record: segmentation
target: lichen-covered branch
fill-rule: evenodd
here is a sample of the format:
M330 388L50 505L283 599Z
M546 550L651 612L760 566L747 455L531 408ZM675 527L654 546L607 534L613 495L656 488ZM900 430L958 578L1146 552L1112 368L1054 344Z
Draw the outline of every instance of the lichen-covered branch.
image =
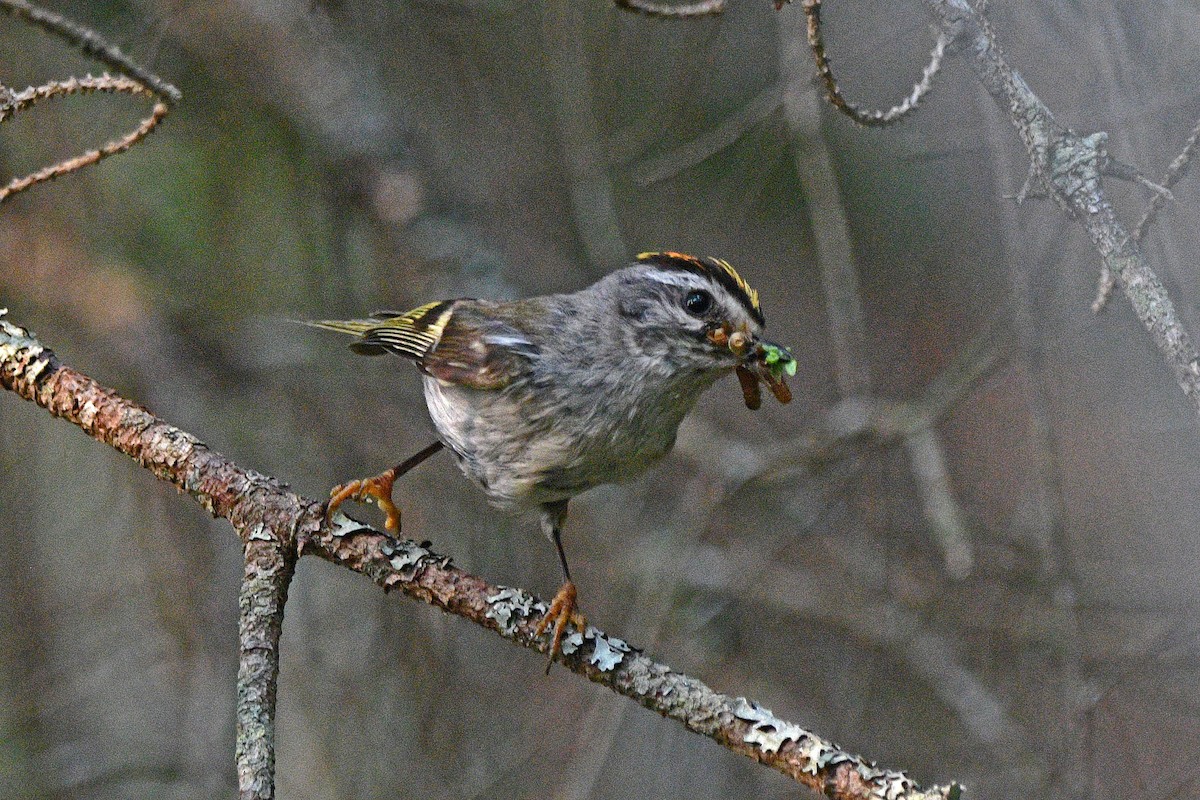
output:
M1132 241L1140 243L1158 214L1169 199L1174 199L1170 189L1185 176L1200 139L1200 119L1191 131L1181 151L1169 166L1165 175L1155 187L1157 191L1131 234ZM1102 262L1100 277L1098 281L1096 297L1092 305L1093 311L1097 313L1105 309L1112 292L1115 287L1116 279L1109 268L1107 262Z
M197 500L207 511L230 521L241 539L246 553L246 572L240 604L241 610L238 700L237 767L242 800L269 800L273 795L275 689L278 671L278 642L284 602L296 553L296 523L314 504L290 492L266 476L242 468L207 448L203 443L61 363L28 332L5 321L0 308L0 385L80 427L90 436L108 444Z
M274 796L274 744L276 700L280 658L279 643L288 587L294 573L295 550L284 546L282 539L265 530L248 532L245 548L245 572L239 596L239 665L237 689L237 730L235 751L240 800L271 800Z
M1159 183L1163 190L1153 196L1150 204L1135 227L1132 236L1135 241L1141 241L1160 210L1170 197L1169 190L1185 176L1200 139L1200 120L1198 120L1191 131L1182 149L1169 166L1164 177Z
M1110 280L1119 281L1135 312L1172 369L1178 383L1193 405L1200 411L1200 355L1183 326L1162 283L1141 252L1138 240L1155 209L1165 201L1172 177L1182 174L1200 137L1195 134L1173 166L1164 185L1159 187L1148 216L1132 236L1125 231L1103 189L1102 176L1130 172L1111 158L1106 150L1107 136L1103 131L1084 136L1062 126L1016 70L1009 65L980 5L973 5L967 0L925 0L941 26L941 35L930 66L940 63L946 42L957 41L968 55L979 80L1014 123L1031 160L1031 180L1021 194L1022 198L1036 179L1071 217L1080 221L1103 260L1102 282L1093 308L1100 309L1107 298ZM860 124L885 124L885 114L866 112L850 105L840 93L831 71L820 33L820 0L804 0L803 7L808 20L809 39L830 103ZM919 83L911 97L915 103L923 92ZM922 82L927 84L932 73L928 67Z
M1065 211L1082 224L1109 272L1119 281L1135 312L1176 375L1177 382L1191 402L1200 411L1200 356L1177 315L1163 284L1147 262L1134 237L1126 233L1103 189L1102 180L1110 161L1105 147L1107 136L1101 132L1083 136L1059 124L1049 109L1007 62L992 29L983 14L966 0L926 0L945 33L962 45L979 80L1013 122L1025 146L1038 179Z
M239 677L239 780L244 797L271 798L270 776L273 765L271 719L278 662L276 649L293 552L321 557L366 575L386 591L395 590L469 620L520 646L544 652L549 642L532 634L546 606L524 590L493 585L450 564L450 560L412 541L396 540L339 514L327 524L322 503L299 496L272 479L236 465L196 439L67 366L26 331L4 320L0 311L0 385L105 442L196 499L208 512L230 520L247 550L247 571L242 593L242 672ZM747 757L767 765L835 800L955 800L961 792L957 784L922 788L901 772L877 767L747 699L717 693L702 682L649 659L623 641L590 627L583 636L577 631L564 641L562 665Z

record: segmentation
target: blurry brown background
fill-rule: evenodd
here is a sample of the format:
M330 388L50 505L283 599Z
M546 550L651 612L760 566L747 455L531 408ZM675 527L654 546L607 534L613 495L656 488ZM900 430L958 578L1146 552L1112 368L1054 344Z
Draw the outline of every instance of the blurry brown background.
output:
M413 0L398 2L238 2L56 3L180 86L186 98L157 133L129 153L20 197L0 210L0 303L70 362L238 460L318 497L336 482L383 469L431 441L416 374L396 360L352 358L341 341L291 322L466 295L508 297L581 287L642 249L667 248L728 257L762 293L772 336L793 345L800 364L793 404L746 411L734 380L715 387L683 429L676 453L643 480L576 500L565 539L590 619L662 660L925 781L962 780L975 798L1200 797L1198 667L1200 423L1119 294L1103 316L1089 312L1099 263L1081 231L1045 200L1012 205L1027 166L1013 131L960 60L950 59L926 107L888 131L859 130L818 103L800 9L736 1L721 18L670 22L619 12L600 0ZM0 403L0 790L3 798L217 798L231 793L239 548L231 531L129 461L8 395ZM796 796L795 785L573 676L449 616L380 592L363 578L306 558L286 608L277 777L283 798L703 798ZM1113 153L1158 176L1200 115L1200 14L1187 1L996 2L989 10L1010 60L1067 126L1110 130ZM548 594L557 586L557 561L532 520L499 517L442 457L401 482L406 532L492 580ZM888 401L917 400L950 367L978 362L971 342L996 352L996 364L955 401L923 440L856 448L817 469L785 465L788 445L857 387ZM852 97L883 107L907 93L933 42L923 5L840 0L826 5L828 47ZM118 135L147 110L128 98L89 97L37 108L0 128L0 168L5 179ZM1147 239L1148 253L1195 333L1200 196L1190 176ZM100 69L42 33L0 18L0 82L15 88ZM862 303L865 340L858 354L835 356L826 288ZM931 482L918 476L930 452L942 454L956 508L930 515ZM1148 199L1142 189L1109 186L1128 224Z

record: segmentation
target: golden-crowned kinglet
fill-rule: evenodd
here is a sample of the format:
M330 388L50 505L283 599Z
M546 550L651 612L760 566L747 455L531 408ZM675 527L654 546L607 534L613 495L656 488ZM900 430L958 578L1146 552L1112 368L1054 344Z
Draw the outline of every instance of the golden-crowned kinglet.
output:
M350 349L365 355L393 353L413 360L424 377L424 397L440 440L382 475L334 487L328 509L331 516L345 499L374 500L388 513L387 528L398 531L400 514L390 499L394 479L446 446L464 472L498 508L515 511L540 508L542 529L555 545L565 581L536 631L555 624L549 657L555 658L568 620L584 631L560 535L570 498L595 486L636 477L665 455L674 444L678 426L703 392L724 374L737 370L748 407L758 407L760 380L784 403L790 398L782 375L795 373L796 364L788 351L761 338L765 322L756 293L726 261L667 252L641 253L635 265L614 272L581 291L503 302L461 299L431 303L405 313L381 312L366 320L316 321L311 325L358 336Z

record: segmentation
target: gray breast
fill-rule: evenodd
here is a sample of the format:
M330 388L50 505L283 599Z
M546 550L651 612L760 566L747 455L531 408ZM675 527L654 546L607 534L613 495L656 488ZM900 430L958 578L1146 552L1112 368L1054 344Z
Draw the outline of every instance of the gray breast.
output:
M614 372L581 376L566 383L536 374L501 391L474 390L425 377L425 395L430 414L441 439L455 455L463 472L487 494L492 505L517 512L543 503L568 498L597 485L634 478L664 456L672 448L679 423L720 373L692 373L684 376L642 375Z

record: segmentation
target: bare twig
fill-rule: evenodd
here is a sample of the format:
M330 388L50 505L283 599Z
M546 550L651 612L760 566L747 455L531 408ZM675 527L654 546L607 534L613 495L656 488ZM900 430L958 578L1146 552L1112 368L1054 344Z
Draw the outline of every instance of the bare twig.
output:
M857 124L868 127L883 127L893 124L911 113L931 90L933 79L940 69L947 48L953 37L945 30L939 33L921 77L914 85L911 91L900 103L885 111L864 108L846 99L834 75L823 41L821 30L820 12L823 0L803 0L802 7L806 16L808 41L829 102L837 109L849 117Z
M1005 757L1033 761L1027 736L1018 721L1007 712L1001 699L980 677L956 644L905 604L862 589L796 572L776 562L767 565L743 563L733 565L732 569L759 570L749 587L752 602L781 608L808 620L815 620L850 631L872 645L887 648L906 664L912 672L923 677L931 689L956 713L964 728L981 742L997 751L1005 750ZM839 546L837 555L853 562L848 568L861 568L860 560L881 561L879 553L866 548L852 554Z
M0 86L0 123L41 100L94 92L124 93L158 98L149 117L143 119L132 132L97 149L69 158L11 181L0 190L0 203L40 183L46 182L96 163L105 158L126 151L153 131L169 112L170 107L181 99L180 90L139 65L95 32L57 14L33 5L23 0L0 0L0 10L37 26L62 38L97 60L131 77L103 75L98 77L70 78L64 81L52 81L38 87L31 87L18 94Z
M617 7L627 10L639 12L647 15L674 18L686 18L719 15L725 10L726 0L699 0L695 2L683 4L674 4L655 2L651 0L614 0Z
M724 609L735 600L758 607L776 608L801 619L846 630L875 647L886 648L906 663L911 671L927 679L929 687L956 713L965 727L982 742L1005 752L1005 758L1027 758L1027 739L1018 722L1005 711L1003 703L956 650L956 646L904 602L885 597L876 588L866 588L844 578L848 574L860 575L877 568L882 574L895 572L876 548L843 542L828 551L844 566L845 572L808 562L798 567L786 564L780 553L794 548L798 531L779 528L743 548L690 544L688 558L676 563L664 558L658 544L633 548L625 553L625 568L659 582L678 583L704 592L706 596L726 595L717 606ZM792 518L804 529L816 521L805 512ZM730 597L731 576L738 576L738 598ZM1039 640L1051 639L1056 630Z
M969 576L974 566L974 551L969 533L953 489L944 449L933 427L921 427L905 437L904 444L925 516L934 539L942 551L946 571L953 578L961 580Z
M154 93L143 85L133 79L105 74L100 76L88 76L53 82L37 87L29 87L19 92L6 91L6 95L0 99L0 124L15 114L28 109L43 100L56 99L75 94L88 94L96 92L109 93L124 93L133 95L151 97Z
M1161 182L1162 187L1168 191L1181 179L1185 176L1192 157L1200 140L1200 120L1198 120L1191 132L1182 150L1169 166ZM1161 209L1170 197L1163 193L1158 193L1151 200L1149 205L1133 231L1132 238L1134 242L1140 242Z
M773 444L755 463L753 472L736 476L743 481L769 477L796 468L816 470L846 457L857 448L888 446L901 443L923 430L931 428L1002 362L1008 345L1007 338L1001 334L998 318L978 333L916 399L904 402L891 402L869 397L850 397L833 406L805 434Z
M101 147L64 160L19 178L14 179L0 189L0 203L40 183L52 180L98 162L103 159L126 151L154 130L170 110L165 102L156 102L151 115L145 119L130 133ZM52 82L38 87L30 87L20 92L9 94L0 105L0 123L16 113L27 109L42 100L59 98L74 94L87 94L95 92L122 93L153 97L154 92L133 79L117 76L104 75L96 77L72 78L65 81Z
M1102 262L1100 266L1100 271L1097 282L1096 294L1091 306L1092 313L1099 313L1105 309L1115 287L1116 279L1106 262Z
M786 86L783 95L784 116L790 130L796 170L805 189L826 300L826 317L830 326L835 375L842 397L879 407L869 396L871 386L864 319L857 270L835 171L820 126L820 98L811 83L804 79L801 63L803 47L786 22L781 22L780 71ZM904 435L906 450L929 526L944 555L947 571L954 577L963 578L970 570L973 559L970 541L949 481L943 445L931 425L915 427ZM827 98L837 106L833 93L836 89L819 36L818 3L806 2L809 41L826 81ZM948 35L941 34L935 60L939 65Z
M1100 286L1093 308L1102 308L1114 282L1119 280L1135 311L1167 361L1186 396L1200 411L1200 355L1181 323L1166 290L1138 248L1138 230L1146 227L1140 223L1133 236L1126 234L1103 190L1100 178L1112 163L1106 151L1107 134L1080 135L1058 124L1048 108L1008 64L982 11L965 0L926 0L938 20L947 43L963 37L977 77L1014 123L1030 156L1032 167L1059 204L1073 217L1081 221L1103 261ZM810 42L831 103L863 124L841 96L825 58L819 27L820 0L805 0L804 7L809 22ZM1161 185L1150 184L1157 190L1148 217L1166 200L1166 193L1185 171L1200 135L1200 123Z
M290 552L319 556L368 576L386 590L397 590L471 621L523 647L545 652L549 642L532 634L546 606L523 590L495 586L450 564L448 560L411 541L398 541L338 514L332 525L326 522L323 504L297 495L270 478L238 466L195 439L62 363L27 331L0 319L0 384L117 449L198 501L209 513L229 519L253 560L259 543L278 551L266 557L264 579L248 567L242 602L263 605L243 613L243 631L266 614L278 623L283 609L268 610L285 599ZM734 752L763 763L836 800L866 800L880 796L898 800L951 800L961 793L957 785L923 789L901 773L877 767L774 715L754 702L717 693L699 681L650 660L622 641L590 627L585 637L575 633L564 642L563 666L711 738ZM244 715L239 708L239 752L252 755L239 764L239 775L259 784L274 755L266 726L251 725L247 720L268 719L273 705L277 663L263 658L251 688L238 691L248 708ZM271 630L256 640L244 635L243 647L272 649ZM265 579L262 593L251 585ZM244 659L244 670L254 672Z
M783 84L781 96L784 120L789 130L793 166L804 190L822 282L833 357L834 376L842 398L866 395L871 392L868 352L858 273L836 170L821 128L820 96L812 81L798 29L799 19L781 18L779 24L779 70Z
M1006 199L1013 199L1017 206L1022 206L1029 197L1043 198L1049 195L1039 187L1040 176L1032 161L1028 167L1026 177L1016 195L1005 195Z
M1170 189L1152 181L1141 172L1137 167L1114 158L1109 155L1101 170L1103 175L1136 184L1164 197L1165 200L1174 200L1173 194Z
M137 63L94 31L51 11L41 8L23 0L0 0L0 11L29 22L61 38L81 50L84 54L113 69L125 73L146 87L169 106L180 102L181 94L177 88Z

